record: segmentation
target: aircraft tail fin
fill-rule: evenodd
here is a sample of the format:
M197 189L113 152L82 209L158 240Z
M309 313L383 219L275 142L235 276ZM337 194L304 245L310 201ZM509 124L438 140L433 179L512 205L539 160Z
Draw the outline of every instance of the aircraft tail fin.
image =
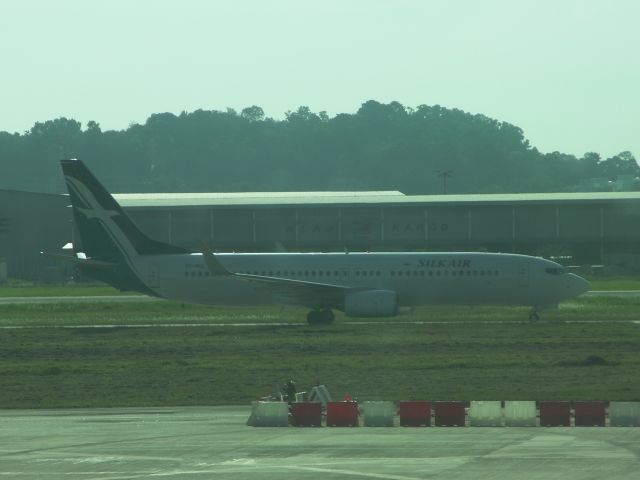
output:
M187 253L185 249L151 239L137 227L111 195L89 170L82 161L74 159L60 161L70 197L74 220L80 235L82 250L88 257L95 259L130 263L132 257L140 255Z

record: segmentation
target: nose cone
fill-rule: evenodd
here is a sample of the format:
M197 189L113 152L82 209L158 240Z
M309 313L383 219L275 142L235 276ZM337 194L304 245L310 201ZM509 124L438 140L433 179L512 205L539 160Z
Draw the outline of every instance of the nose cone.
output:
M572 297L578 296L590 290L591 286L589 282L583 278L577 275L573 274L568 274L568 280L569 288Z

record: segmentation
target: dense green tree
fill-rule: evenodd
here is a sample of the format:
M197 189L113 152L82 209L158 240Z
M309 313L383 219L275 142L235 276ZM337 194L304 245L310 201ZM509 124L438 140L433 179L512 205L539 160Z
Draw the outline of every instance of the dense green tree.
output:
M260 121L264 120L265 115L263 110L261 107L253 105L254 106L244 108L241 112L241 117L242 117L250 121Z
M607 177L613 181L618 175L632 175L636 176L640 175L640 169L633 155L629 151L624 151L603 161L599 165L599 170L602 176Z
M543 154L531 146L520 127L477 114L473 115L457 109L423 105L411 109L397 102L385 104L369 99L354 113L329 117L326 112L315 113L307 105L285 113L285 120L277 121L266 117L262 108L255 105L236 111L197 110L192 112L153 114L142 124L134 124L122 131L103 131L95 120L88 122L85 129L76 120L61 118L37 123L23 135L0 132L0 187L63 193L64 187L59 171L58 160L69 157L83 158L111 191L254 191L289 190L399 190L409 194L442 193L442 183L437 172L450 169L453 173L448 183L449 193L475 193L572 191L594 188L590 179L599 177L615 181L618 175L640 175L640 170L632 154L626 151L603 161L596 152L587 152L580 158L558 152Z

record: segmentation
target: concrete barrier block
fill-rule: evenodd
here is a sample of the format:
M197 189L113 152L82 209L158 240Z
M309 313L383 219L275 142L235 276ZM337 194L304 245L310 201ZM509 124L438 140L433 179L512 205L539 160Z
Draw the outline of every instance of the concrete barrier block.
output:
M322 404L318 402L296 402L291 404L291 424L295 426L321 426L322 422Z
M470 403L469 414L469 422L470 426L503 426L503 422L502 401L473 401Z
M537 426L537 410L535 401L505 401L503 412L504 426Z
M326 426L344 427L357 427L359 423L358 419L359 417L358 403L351 401L345 401L341 402L328 402L327 407Z
M606 414L606 407L605 402L597 401L592 401L586 402L580 401L575 403L574 410L574 423L576 427L583 426L605 426Z
M540 421L540 426L563 426L567 427L571 425L571 420L570 403L567 401L542 401L539 403Z
M428 427L431 426L431 403L427 401L401 401L399 405L400 425L403 426L415 427L424 426Z
M610 426L640 426L640 402L620 402L612 401L609 405L609 420Z
M389 427L393 426L396 412L396 408L394 403L389 401L368 401L360 404L360 408L363 416L363 426L378 426Z
M284 402L252 402L252 412L246 424L250 426L263 427L287 427L289 424L289 405Z
M452 426L465 427L465 405L463 402L455 401L437 401L433 405L435 420L434 419L435 426Z

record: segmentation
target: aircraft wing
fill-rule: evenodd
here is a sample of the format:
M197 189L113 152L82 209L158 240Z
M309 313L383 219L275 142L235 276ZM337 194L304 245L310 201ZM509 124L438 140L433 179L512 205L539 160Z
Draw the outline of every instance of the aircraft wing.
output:
M283 303L293 304L316 308L330 308L339 309L343 308L345 295L355 289L346 286L266 276L236 273L228 271L215 257L213 253L202 253L210 272L214 275L228 275L246 281L256 283L266 289L273 295L283 299Z
M284 303L294 304L316 308L330 308L339 309L343 308L344 298L347 292L352 290L352 288L338 285L303 281L273 277L267 277L254 275L233 273L234 277L259 284L270 291L274 295L286 301Z

